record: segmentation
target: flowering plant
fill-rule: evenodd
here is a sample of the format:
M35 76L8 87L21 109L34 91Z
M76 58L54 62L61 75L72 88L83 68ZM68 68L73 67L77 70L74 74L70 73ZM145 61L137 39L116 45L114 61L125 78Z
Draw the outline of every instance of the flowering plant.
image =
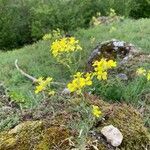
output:
M79 45L79 41L77 40L73 37L62 37L64 38L57 39L52 43L51 48L50 50L53 56L57 61L58 62L68 68L71 73L73 73L75 69L71 66L73 63L74 67L75 65L78 66L77 63L77 58L73 58L75 57L74 52L81 50L82 50L81 46ZM80 60L80 57L79 58Z
M50 34L46 34L41 38L46 41L51 39L52 37L53 36L49 33Z
M94 72L90 73L86 73L84 76L84 74L79 72L75 75L74 74L74 78L72 82L67 85L68 89L72 92L76 92L77 94L81 94L82 89L86 87L87 86L93 85L92 84L92 80L94 76L96 76L98 80L107 80L108 73L107 72L108 70L113 68L117 65L115 61L111 60L107 60L103 58L99 61L95 61L93 64L94 68Z
M79 41L77 40L73 37L64 37L64 38L54 41L51 46L51 50L54 57L59 57L64 53L68 53L73 52L78 50L82 50L82 49L79 45Z
M52 81L52 79L53 78L49 77L44 80L43 77L39 77L41 78L38 78L37 83L39 85L36 86L35 93L37 94L43 91L47 91L49 95L54 95L55 92L54 91L50 89L51 90L47 90L49 86L49 89Z
M93 65L94 67L94 72L95 70L94 75L96 75L98 80L107 80L107 72L108 70L113 68L117 66L116 62L112 60L108 60L108 61L105 59L103 58L99 61L95 61Z
M102 113L99 107L94 105L92 105L92 112L93 116L96 116L94 117L99 118L100 117Z
M67 85L67 86L70 91L71 92L75 92L76 90L77 94L81 94L82 93L82 89L86 87L87 86L93 85L92 84L92 79L91 81L92 77L92 74L88 73L84 74L80 72L77 72L74 76L74 78L72 82Z
M146 76L148 82L149 80L150 82L150 70L147 70L141 67L142 68L138 68L136 72L138 74L136 75L142 76Z

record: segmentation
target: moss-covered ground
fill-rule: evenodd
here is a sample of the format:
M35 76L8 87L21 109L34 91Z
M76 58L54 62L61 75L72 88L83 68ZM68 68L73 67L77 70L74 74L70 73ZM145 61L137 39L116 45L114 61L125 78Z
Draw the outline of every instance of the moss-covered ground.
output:
M40 150L48 150L59 149L64 150L68 149L77 148L81 149L88 148L92 150L95 146L100 150L109 150L113 149L102 136L100 132L101 128L107 125L113 124L116 127L121 131L124 137L123 142L119 147L121 150L128 149L143 150L148 148L150 140L150 135L146 128L144 127L143 122L140 115L132 106L128 106L125 104L110 104L103 101L93 96L89 96L87 95L85 99L79 98L71 98L69 102L62 103L62 99L58 101L53 102L53 100L47 104L47 108L55 107L56 110L56 104L59 109L59 111L55 114L45 117L45 115L41 116L39 121L31 121L27 120L12 129L7 131L1 132L0 137L0 149L3 150L27 150L31 149ZM94 123L92 123L92 120L87 116L89 120L83 119L87 110L86 109L79 112L76 111L77 105L81 107L85 106L87 108L92 105L96 105L100 107L103 113L102 118L104 119L98 120ZM92 125L88 132L85 131L88 124L92 124ZM79 137L82 128L84 129L83 136ZM32 114L32 116L34 119L34 114ZM85 126L83 128L83 121ZM34 110L35 113L38 110ZM88 111L88 115L91 113Z

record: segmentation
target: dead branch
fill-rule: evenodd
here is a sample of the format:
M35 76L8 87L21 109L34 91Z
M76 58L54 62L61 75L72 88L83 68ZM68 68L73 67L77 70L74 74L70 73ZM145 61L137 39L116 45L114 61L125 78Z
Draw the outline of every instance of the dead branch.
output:
M20 73L24 76L29 79L34 83L38 82L37 81L37 78L34 77L28 74L21 69L20 69L18 65L18 61L16 58L15 62L15 66ZM65 83L56 82L52 82L52 84L58 85L62 85L65 86Z
M23 70L19 68L18 64L18 60L16 58L15 62L15 66L20 73L24 76L31 80L33 83L37 82L37 79L23 71Z

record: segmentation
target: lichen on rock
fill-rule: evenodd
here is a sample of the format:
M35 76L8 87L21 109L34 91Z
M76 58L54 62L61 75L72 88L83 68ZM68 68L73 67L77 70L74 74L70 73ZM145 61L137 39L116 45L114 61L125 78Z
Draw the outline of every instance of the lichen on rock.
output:
M137 68L138 68L143 64L149 64L150 62L150 55L146 54L148 53L140 52L140 48L138 48L132 44L127 42L114 39L100 43L94 48L89 57L86 64L86 71L89 72L93 71L93 66L92 66L94 61L98 60L98 61L102 58L109 60L111 59L117 61L117 67L112 71L111 72L121 79L126 80L130 80L134 79Z
M113 60L119 59L121 63L122 62L126 61L131 57L132 57L133 54L138 52L138 51L135 47L135 46L129 43L122 41L118 41L120 40L112 39L114 40L106 41L104 42L99 44L96 46L88 59L87 66L87 71L92 71L93 69L92 65L94 61L99 60L102 58L110 59L114 59Z

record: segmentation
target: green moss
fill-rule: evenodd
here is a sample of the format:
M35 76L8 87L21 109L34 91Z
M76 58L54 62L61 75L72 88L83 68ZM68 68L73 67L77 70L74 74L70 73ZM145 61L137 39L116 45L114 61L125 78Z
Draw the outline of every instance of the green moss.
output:
M14 139L12 135L8 135L7 132L3 132L0 136L0 142L1 140L0 145L0 150L8 150L15 147L16 143L16 139L15 138Z
M54 149L57 147L57 149L65 150L70 148L68 138L71 137L71 132L70 134L69 130L66 129L61 127L50 127L50 128L46 130L42 136L42 139L36 147L35 149L37 150L41 150L41 149L45 150Z
M101 135L100 132L103 127L111 124L118 128L122 133L124 138L122 143L119 148L122 150L132 150L130 149L139 150L144 150L148 145L150 141L150 136L142 120L142 118L138 112L131 106L129 106L125 104L120 104L114 103L116 104L110 104L99 99L95 96L89 95L85 95L86 97L86 101L90 106L92 105L96 105L100 107L103 114L103 118L104 116L105 120L99 122L99 124L95 123L95 127L91 130L95 130L97 134L97 136ZM107 150L109 149L108 144L105 139L101 138L100 139L96 138L98 141L98 146L100 150L102 149ZM71 101L73 105L80 105L81 101L78 99L74 99ZM95 141L95 135L94 137L90 138L86 141L90 140L91 141Z
M33 149L35 144L40 140L40 136L44 128L44 126L42 122L40 121L28 121L23 123L22 123L17 126L13 129L9 131L1 133L0 136L0 150L26 150Z
M111 112L110 110L109 118L106 120L101 124L100 123L99 127L96 129L99 133L102 128L103 127L111 124L118 128L122 133L124 138L122 143L120 147L121 150L132 150L130 149L139 150L144 150L149 145L150 141L150 135L147 130L143 125L142 119L141 118L137 111L133 108L128 106L125 104L122 105L119 105L113 106Z
M61 127L51 126L51 127L46 129L44 123L40 121L28 121L21 124L20 124L13 129L9 131L1 133L0 136L0 150L27 150L31 149L40 150L45 150L54 149L57 145L57 149L58 147L62 150L65 150L69 148L69 141L66 139L69 138L71 136L71 132L63 127Z
M20 124L13 129L0 133L0 150L30 150L28 149L43 150L55 149L57 148L62 150L71 149L71 147L68 139L73 137L73 141L76 145L76 133L75 129L71 130L64 127L70 122L78 123L77 118L80 122L81 119L79 115L73 114L74 117L71 117L72 113L65 109L64 107L65 113L59 114L54 118L51 122L47 120L45 122L39 121L30 121L24 122ZM148 145L150 141L149 134L147 130L143 125L142 119L137 111L132 107L125 104L110 104L96 98L97 97L88 96L86 98L88 105L98 105L101 109L105 118L106 119L102 121L91 129L96 131L97 135L99 136L101 130L104 126L112 124L119 129L122 133L124 138L122 143L119 148L122 150L132 150L130 149L139 150L145 150ZM109 148L104 138L97 139L97 136L91 136L89 135L85 142L87 146L89 146L92 150L91 146L95 144L94 141L99 140L97 145L98 149L103 150L108 150ZM72 99L72 105L77 104L75 103L80 103L80 99Z

